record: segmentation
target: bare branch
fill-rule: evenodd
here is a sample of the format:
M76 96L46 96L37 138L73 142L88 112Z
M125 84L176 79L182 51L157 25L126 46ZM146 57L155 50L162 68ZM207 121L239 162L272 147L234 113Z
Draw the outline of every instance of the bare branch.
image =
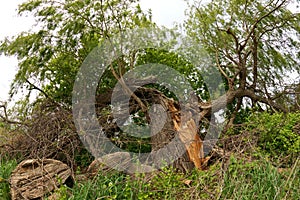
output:
M27 125L25 124L24 123L12 120L11 121L8 117L7 111L7 107L6 103L2 103L4 104L0 105L0 108L2 108L4 113L4 116L0 114L0 119L2 119L2 122L10 124L14 124Z
M215 57L217 66L220 71L225 78L229 81L230 78L229 78L222 68L220 64L219 57L218 59L219 55L217 49L215 52Z
M43 94L46 98L51 99L49 95L43 90L36 86L27 79L25 80L30 86L32 91L32 89L33 89L37 90Z

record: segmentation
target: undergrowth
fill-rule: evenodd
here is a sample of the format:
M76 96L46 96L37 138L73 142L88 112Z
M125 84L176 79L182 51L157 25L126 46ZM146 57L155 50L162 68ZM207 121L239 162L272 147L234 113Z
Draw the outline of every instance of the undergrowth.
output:
M8 200L10 199L10 195L9 178L13 170L17 165L16 161L14 160L7 160L3 158L0 158L0 194L1 200Z
M299 159L293 168L282 171L272 165L267 161L262 159L260 160L249 161L231 156L229 165L224 174L222 173L221 162L211 166L209 170L199 171L195 170L189 174L181 174L170 168L163 169L160 173L147 177L142 174L131 176L119 173L105 174L100 173L92 180L76 184L74 188L60 188L61 197L65 196L66 189L70 190L68 198L61 198L71 200L88 200L111 199L137 199L141 200L152 199L234 199L242 199L246 200L253 199L263 200L268 199L276 200L289 199L294 200L298 199L300 191L300 164Z
M278 200L295 200L299 199L300 189L300 159L299 154L300 150L300 114L296 113L285 115L278 113L273 114L263 113L250 115L244 125L239 127L238 131L232 130L226 135L242 135L242 133L247 132L247 142L252 136L258 138L257 142L251 144L255 147L241 153L237 150L227 152L229 156L222 157L215 160L208 166L206 170L195 170L187 174L180 173L171 168L165 168L158 172L151 174L143 174L127 175L120 172L111 172L107 173L101 172L92 179L88 179L84 181L76 182L73 188L62 185L57 192L60 200L89 200L112 199L183 199L222 199L245 200L252 199L263 200L267 199ZM9 160L2 158L0 161L0 200L10 200L9 189L9 178L12 171L18 163L13 159ZM87 166L87 159L77 158L84 161Z
M177 173L173 168L164 168L161 172L150 175L141 174L131 175L126 175L119 172L104 174L100 172L94 179L88 180L81 182L76 182L74 188L69 188L64 185L56 192L61 200L89 200L112 199L204 199L257 199L261 200L268 199L277 200L286 199L297 200L300 193L300 160L298 158L292 168L283 169L274 167L271 163L263 159L250 161L233 156L231 156L230 161L224 172L224 163L218 162L213 165L207 170L202 171L196 170L188 174ZM16 162L2 160L0 164L0 200L10 200L8 181L11 172L16 166Z
M237 199L241 200L256 199L266 200L270 199L274 200L291 199L298 199L300 192L300 163L298 158L292 169L285 169L285 171L280 171L284 169L274 167L271 163L263 159L250 162L244 160L240 160L234 157L230 157L230 163L224 181L224 187L221 199Z

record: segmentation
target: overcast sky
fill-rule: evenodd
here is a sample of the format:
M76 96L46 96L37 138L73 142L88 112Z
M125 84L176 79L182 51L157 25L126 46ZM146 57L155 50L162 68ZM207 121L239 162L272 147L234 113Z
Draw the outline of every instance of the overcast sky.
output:
M17 18L17 13L16 11L18 3L25 1L23 0L10 0L8 1L1 1L0 4L0 40L4 39L6 35L7 36L11 36L22 31L27 30L32 26L33 22L32 18L25 17L21 18ZM6 100L8 96L8 92L10 84L13 78L16 71L17 62L16 58L11 58L3 56L0 56L0 100Z
M163 25L171 28L174 22L183 22L184 18L184 11L187 6L184 0L141 0L141 5L142 9L147 10L150 8L152 9L153 21L160 25ZM18 17L16 10L19 4L27 0L8 0L6 1L2 0L0 3L0 40L4 39L6 35L7 36L12 36L17 34L23 31L26 31L30 29L34 23L34 19L31 17ZM16 72L17 66L17 59L3 56L0 56L0 101L5 101L8 97L8 93L10 84L13 79Z

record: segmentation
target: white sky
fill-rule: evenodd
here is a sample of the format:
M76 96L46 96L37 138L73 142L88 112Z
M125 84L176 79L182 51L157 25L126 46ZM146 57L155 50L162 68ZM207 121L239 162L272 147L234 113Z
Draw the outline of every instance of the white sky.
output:
M16 0L2 1L0 2L0 40L3 40L6 36L10 36L15 35L20 32L29 29L32 25L34 21L32 19L24 17L22 18L17 18L17 14L16 10L18 4L25 0ZM14 77L16 70L17 62L16 58L7 57L3 56L0 56L0 101L6 100L8 97L8 93L10 84Z
M183 22L184 18L184 11L187 6L184 0L141 0L141 5L142 9L147 10L151 8L153 17L153 21L159 25L163 25L171 28L174 22ZM0 3L0 40L2 40L7 36L11 36L16 35L22 31L26 31L30 29L34 23L34 19L31 17L18 17L16 11L19 3L26 2L26 0L8 0L6 1L2 0ZM0 101L4 101L8 99L8 93L11 81L13 80L16 72L17 66L17 59L13 57L0 56Z

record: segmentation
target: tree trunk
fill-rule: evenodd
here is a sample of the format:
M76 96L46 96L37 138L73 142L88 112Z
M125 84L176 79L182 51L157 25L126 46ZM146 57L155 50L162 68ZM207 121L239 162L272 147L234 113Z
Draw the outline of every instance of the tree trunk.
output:
M158 168L163 166L172 164L173 167L183 172L189 171L195 168L201 169L204 160L203 145L198 133L198 128L199 116L203 117L208 114L211 109L210 106L200 109L206 112L199 112L199 105L198 100L194 101L196 105L181 105L177 102L167 97L157 89L140 87L133 93L146 105L152 105L151 109L146 114L147 121L151 128L151 150L150 157L145 158L146 163L153 164ZM129 103L129 113L133 114L139 111L139 106L133 98ZM127 118L126 110L122 111L122 108L118 116L118 120L122 122L126 120ZM122 99L122 97L118 97L118 99Z
M202 142L198 134L198 130L197 123L193 117L192 112L184 108L179 108L178 103L168 98L161 93L156 91L152 99L153 103L161 105L161 109L154 110L151 114L151 130L152 158L157 166L162 166L167 163L173 163L173 167L183 172L189 171L195 168L201 169L204 156ZM162 127L162 130L157 130L157 127ZM193 114L199 114L198 112Z

